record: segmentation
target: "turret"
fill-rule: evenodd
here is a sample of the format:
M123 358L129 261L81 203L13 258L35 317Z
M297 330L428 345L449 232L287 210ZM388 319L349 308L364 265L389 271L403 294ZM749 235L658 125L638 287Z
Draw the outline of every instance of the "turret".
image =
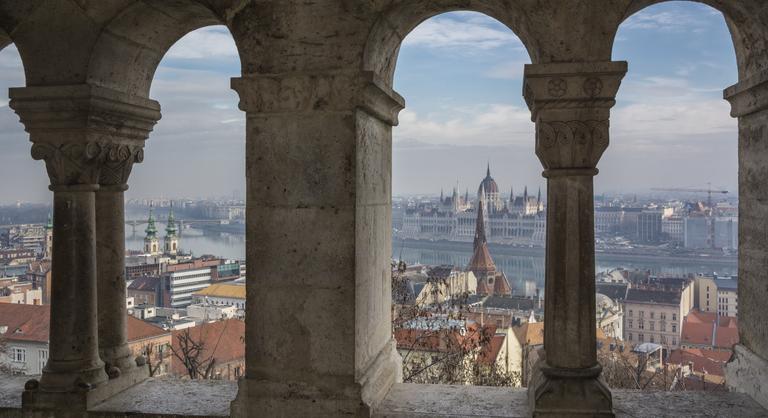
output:
M177 228L173 208L173 203L171 202L167 223L166 230L166 235L164 239L164 250L165 254L170 255L176 255L178 252L178 241Z
M145 253L152 255L157 255L159 252L159 247L157 235L157 230L153 210L153 205L154 204L150 203L149 215L147 223L147 228L145 229L144 248Z

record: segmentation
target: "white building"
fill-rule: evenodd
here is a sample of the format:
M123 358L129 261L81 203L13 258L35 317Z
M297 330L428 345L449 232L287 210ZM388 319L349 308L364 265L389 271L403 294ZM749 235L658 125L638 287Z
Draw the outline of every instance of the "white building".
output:
M0 303L0 339L4 340L7 346L6 352L0 352L0 364L15 374L34 375L40 374L48 358L49 306Z
M218 306L217 305L204 304L194 304L187 306L187 317L205 322L212 321L235 318L238 314L238 309L234 306Z
M217 306L232 306L241 311L244 311L246 300L246 289L245 284L227 282L229 283L219 283L208 286L195 292L192 297L193 304L206 304Z
M202 267L193 269L169 272L164 273L161 277L162 282L161 291L163 294L163 302L164 306L172 308L183 308L193 303L193 294L209 286L212 280L210 267Z

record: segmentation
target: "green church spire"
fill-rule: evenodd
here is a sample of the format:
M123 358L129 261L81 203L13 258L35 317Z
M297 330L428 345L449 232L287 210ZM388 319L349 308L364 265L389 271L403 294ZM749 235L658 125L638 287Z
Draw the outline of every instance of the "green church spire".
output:
M45 224L45 229L47 230L51 230L53 229L52 214L49 212L46 225Z
M157 233L157 229L155 224L155 220L153 212L153 205L154 204L150 203L150 207L149 216L148 220L147 227L145 230L146 236L148 238L155 238Z
M177 228L173 209L173 202L171 202L170 209L167 222L166 231L166 235L169 236L176 236L177 232Z

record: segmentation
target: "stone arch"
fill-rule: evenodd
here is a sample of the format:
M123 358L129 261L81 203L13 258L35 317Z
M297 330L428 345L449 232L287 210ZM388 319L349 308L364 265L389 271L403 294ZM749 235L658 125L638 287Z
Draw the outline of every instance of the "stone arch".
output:
M527 23L524 18L526 14L522 8L515 3L498 0L451 0L435 1L420 0L404 2L384 12L375 23L369 35L365 48L363 60L363 70L372 72L385 81L388 86L392 85L400 47L406 36L420 24L433 17L444 13L456 11L472 11L482 13L497 20L506 26L518 36L528 51L533 63L538 61L535 51L534 38L529 31Z
M89 84L96 85L132 95L147 97L155 71L166 52L180 39L190 32L207 26L218 25L226 25L243 6L244 2L239 2L235 0L223 2L226 6L211 6L197 0L182 0L170 2L154 2L142 1L133 3L124 9L106 24L94 46L89 63L87 80Z
M724 0L632 0L625 12L620 23L644 9L654 5L672 1L690 1L707 5L723 13L732 36L738 65L739 80L743 80L768 69L768 26L764 25L768 18L768 4L761 2L739 2ZM618 26L610 41L613 43L618 30Z

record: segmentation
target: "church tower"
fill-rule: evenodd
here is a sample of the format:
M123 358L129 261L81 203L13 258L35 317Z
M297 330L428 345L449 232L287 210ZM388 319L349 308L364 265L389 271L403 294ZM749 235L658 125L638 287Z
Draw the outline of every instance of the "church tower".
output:
M166 234L164 240L164 254L174 256L178 254L178 239L177 228L174 214L173 209L173 203L171 202L170 210L169 212L166 229L165 228Z
M153 256L159 255L159 241L157 235L157 229L155 224L155 220L153 212L153 206L154 205L150 204L150 209L149 216L147 224L147 228L145 229L144 248L144 252Z
M46 225L45 226L45 246L43 256L44 260L52 260L52 249L53 243L52 239L53 235L53 228L52 215L49 213Z

